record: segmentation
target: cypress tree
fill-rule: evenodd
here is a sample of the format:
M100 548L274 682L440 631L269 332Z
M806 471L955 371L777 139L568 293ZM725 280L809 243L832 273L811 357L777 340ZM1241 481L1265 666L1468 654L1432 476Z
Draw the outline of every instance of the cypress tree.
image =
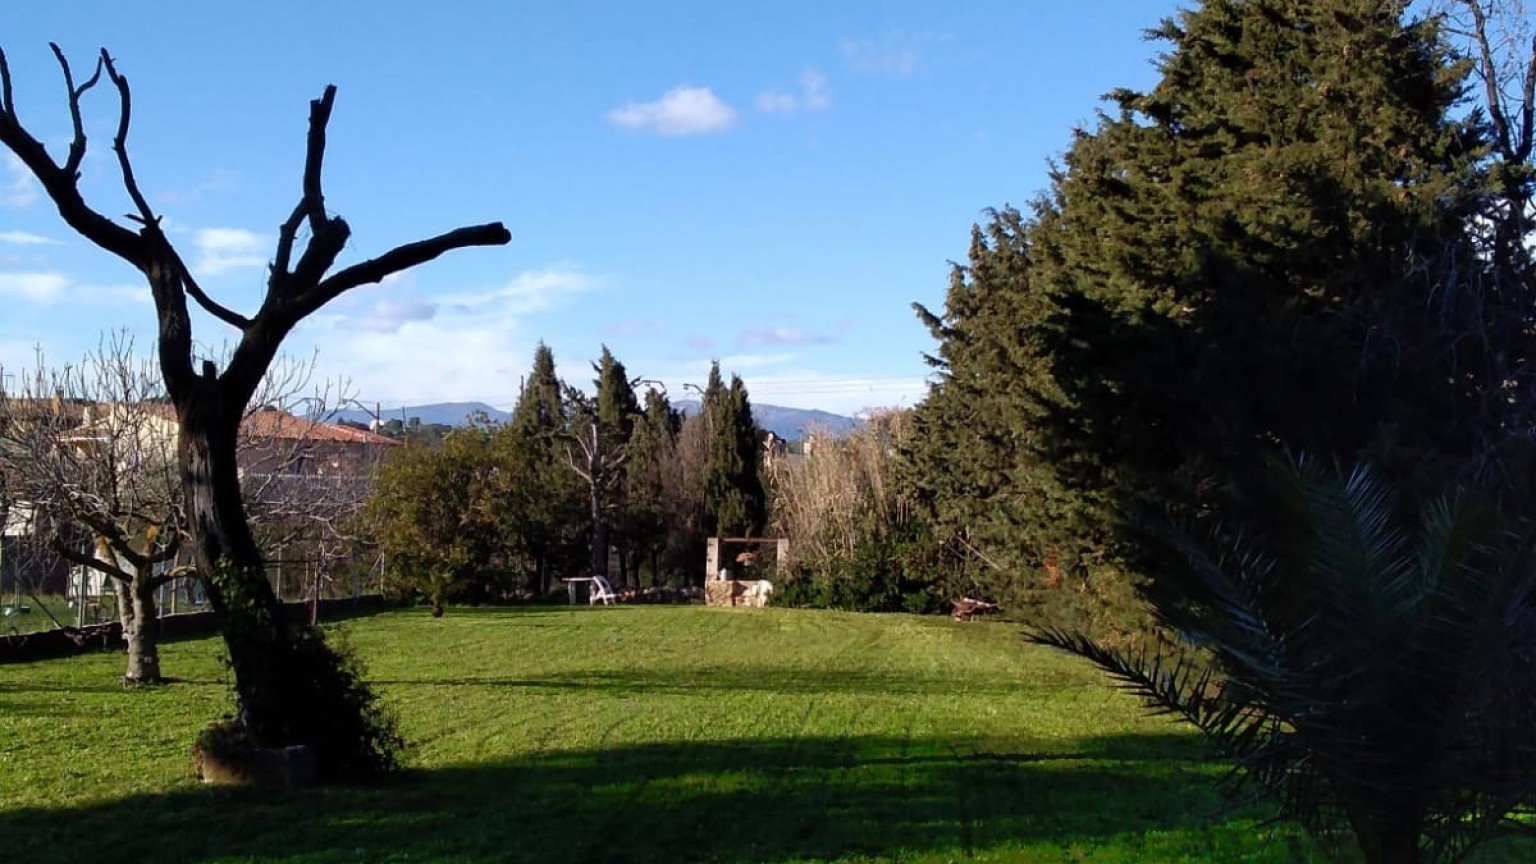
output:
M714 536L750 536L760 533L766 520L766 495L759 475L758 434L746 389L739 376L733 375L729 388L723 384L717 362L712 365L701 410L708 424L710 447L703 478L706 529Z
M566 415L563 397L563 385L557 374L553 351L541 341L535 350L531 370L523 383L518 402L514 409L510 422L513 428L525 435L548 436L562 432L566 425Z
M686 521L681 492L682 473L678 464L677 440L682 424L682 415L672 407L665 394L651 387L646 393L644 412L636 419L627 447L629 457L624 466L629 506L627 523L631 534L637 573L642 562L650 562L653 581L659 579L664 566L663 557L670 549L686 547L687 541L679 535L678 542L673 543L673 535L684 530Z
M532 561L531 587L537 595L547 594L555 577L578 568L584 546L582 540L587 524L582 492L564 461L562 437L568 432L569 420L564 395L565 386L557 374L554 355L548 346L540 342L535 351L532 366L510 420L500 433L509 469L507 484L516 494L519 503L512 518L507 520L507 529L518 538L518 545Z
M1452 119L1463 75L1430 21L1409 20L1407 3L1370 0L1209 0L1152 31L1170 47L1159 61L1160 81L1149 93L1118 91L1094 130L1078 130L1045 195L1026 214L1004 209L974 233L969 262L955 273L942 315L918 309L939 342L939 381L917 413L921 439L909 451L910 472L935 518L976 535L981 552L1004 568L1033 572L1032 584L1065 580L1114 593L1104 582L1127 579L1113 527L1122 514L1143 504L1199 511L1224 499L1227 480L1267 452L1290 447L1325 457L1371 453L1401 472L1429 472L1484 449L1499 432L1499 419L1482 417L1500 383L1475 374L1490 353L1509 348L1460 340L1481 304L1456 275L1476 198L1477 130Z
M626 448L633 430L639 407L623 364L604 345L600 360L592 366L596 374L594 400L582 413L581 425L594 424L577 431L584 465L578 470L589 487L591 529L590 550L593 572L607 573L609 543L618 545L620 564L618 579L627 585L630 572L631 528L629 524L626 476L622 466L627 456Z

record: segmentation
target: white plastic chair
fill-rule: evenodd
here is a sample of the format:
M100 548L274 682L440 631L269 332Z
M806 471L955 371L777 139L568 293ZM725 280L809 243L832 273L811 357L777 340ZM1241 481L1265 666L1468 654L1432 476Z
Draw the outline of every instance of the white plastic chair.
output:
M611 606L618 597L611 585L605 577L599 574L593 574L592 589L589 594L589 605L596 605L599 601Z

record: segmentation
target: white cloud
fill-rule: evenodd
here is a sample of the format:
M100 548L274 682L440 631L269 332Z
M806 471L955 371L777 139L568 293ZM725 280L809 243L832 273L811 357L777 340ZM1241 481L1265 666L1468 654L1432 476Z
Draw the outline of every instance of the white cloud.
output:
M548 268L542 270L524 271L501 287L484 292L449 296L444 299L443 306L459 314L489 314L519 316L547 310L575 296L595 288L596 279L578 270L563 268Z
M737 112L713 94L709 88L681 86L668 91L660 100L640 103L632 102L608 112L607 119L613 124L629 131L646 132L669 136L677 136L721 132L733 126L737 118Z
M218 227L199 229L194 235L193 244L199 255L191 268L201 276L216 276L235 269L264 266L268 260L266 252L267 241L261 235L244 229Z
M60 245L61 242L44 236L22 231L0 231L0 243L15 245Z
M738 336L738 343L746 347L757 347L773 345L821 345L832 344L838 341L837 337L827 334L818 333L783 327L759 327L744 330Z
M844 38L839 40L839 50L850 69L857 74L874 76L903 78L912 76L920 62L919 43L926 39L910 37L900 32L890 32L876 38L859 40Z
M138 284L116 283L118 284L78 285L71 291L71 295L90 299L95 303L112 303L116 304L127 303L143 306L152 306L154 301L149 287L145 284Z
M719 357L721 370L728 380L732 373L741 375L754 405L772 405L821 410L851 416L876 408L913 406L927 394L928 381L921 377L869 376L856 373L841 375L806 366L794 354L741 354ZM697 398L696 388L702 385L708 373L709 360L696 360L646 371L664 381L675 398Z
M0 207L25 207L37 201L40 193L38 185L21 159L12 153L5 153L3 177L0 181Z
M369 314L361 316L351 316L339 319L336 325L342 329L358 330L379 333L398 333L407 323L431 320L437 314L437 304L408 298L385 298L374 303Z
M26 272L22 273L0 273L0 297L42 304L52 303L64 294L69 285L69 279L62 274L47 272Z
M806 111L823 111L831 105L831 98L827 88L827 77L815 69L808 69L798 79L799 91L793 93L771 89L758 95L755 103L758 110L767 113L791 114Z
M362 400L387 404L416 404L440 401L478 400L500 405L513 401L533 351L533 339L520 336L529 317L567 303L598 286L598 279L574 267L553 267L521 273L499 286L484 291L432 296L391 296L338 313L319 315L300 327L318 345L321 376L347 380Z

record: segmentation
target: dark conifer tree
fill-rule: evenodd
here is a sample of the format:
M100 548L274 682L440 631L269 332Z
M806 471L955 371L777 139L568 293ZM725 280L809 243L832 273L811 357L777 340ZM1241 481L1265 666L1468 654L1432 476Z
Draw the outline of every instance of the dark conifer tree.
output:
M649 564L652 580L657 580L670 561L663 561L670 549L687 547L687 508L683 499L677 441L682 425L682 415L672 407L665 394L653 388L646 391L644 412L636 419L627 447L628 458L624 466L629 505L627 522L637 574L644 564Z
M710 448L703 479L707 531L716 536L748 536L760 533L766 520L766 496L759 474L759 454L758 433L746 389L739 376L733 375L729 388L725 387L716 362L711 368L701 410L708 425Z
M563 382L558 376L552 350L540 342L511 418L502 432L516 492L521 496L520 519L509 520L508 529L519 537L518 545L533 563L529 586L539 595L549 592L553 579L580 567L586 523L583 493L565 463L564 438L568 433L569 422Z
M1124 574L1113 525L1138 506L1204 508L1223 500L1228 480L1266 453L1289 447L1325 457L1371 454L1405 477L1490 452L1507 420L1497 359L1530 355L1523 345L1463 338L1488 331L1465 238L1479 199L1477 129L1454 120L1463 74L1431 22L1411 20L1405 1L1208 0L1154 31L1170 47L1159 61L1160 81L1148 94L1120 90L1094 130L1078 130L1044 197L1027 214L1005 209L974 235L969 264L957 270L942 316L918 310L939 340L939 380L917 415L924 435L908 456L914 479L936 517L975 536L977 550L1001 567L1036 573L1030 581L1089 585Z

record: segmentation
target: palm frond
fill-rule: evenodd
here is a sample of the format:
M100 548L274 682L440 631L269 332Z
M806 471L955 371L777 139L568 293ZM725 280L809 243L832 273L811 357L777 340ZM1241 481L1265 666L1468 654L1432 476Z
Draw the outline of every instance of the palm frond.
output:
M1140 651L1133 655L1109 648L1084 635L1056 629L1027 630L1024 638L1033 643L1057 648L1089 660L1117 681L1118 685L1140 697L1155 713L1174 715L1190 723L1206 735L1225 756L1246 767L1248 762L1261 758L1274 745L1273 738L1281 732L1280 726L1256 701L1251 690L1220 678L1212 667L1187 656L1172 656L1160 650Z
M1417 519L1402 518L1412 509L1366 466L1345 471L1300 457L1272 469L1249 522L1240 528L1213 523L1196 530L1166 523L1149 531L1197 592L1180 611L1180 632L1206 654L1198 661L1176 651L1117 652L1078 634L1055 630L1032 631L1029 640L1075 653L1094 663L1159 712L1177 716L1201 730L1233 764L1241 781L1264 789L1314 834L1333 836L1342 830L1417 830L1425 860L1456 861L1489 836L1513 807L1536 800L1536 520L1500 509L1496 497L1463 491L1420 505Z

